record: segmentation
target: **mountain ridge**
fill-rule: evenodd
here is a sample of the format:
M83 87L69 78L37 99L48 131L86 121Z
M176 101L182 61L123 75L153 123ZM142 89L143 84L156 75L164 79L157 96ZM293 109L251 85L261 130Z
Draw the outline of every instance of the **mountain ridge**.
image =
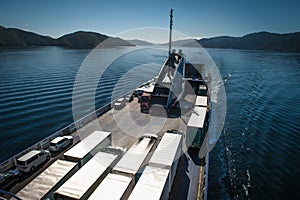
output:
M128 42L134 45L139 46L152 45L154 44L143 40L135 39L131 40L125 40Z
M70 48L85 49L90 49L95 48L99 43L102 47L125 46L135 46L119 38L115 38L100 34L95 32L87 31L77 31L72 33L66 34L56 39L52 38L52 37L40 35L35 33L15 28L6 28L0 25L0 47L15 47L38 46L58 46ZM105 45L101 45L102 42L105 42Z
M196 40L201 46L209 48L237 49L252 50L276 51L283 52L287 52L300 53L300 32L288 33L280 34L263 31L261 32L252 33L239 37L222 36L210 38L205 38L198 40Z
M90 31L78 31L66 34L56 39L48 36L41 35L36 33L15 28L6 28L0 25L0 47L15 47L38 46L58 46L70 48L87 49L95 48L99 44L100 48L119 46L151 45L151 43L141 40L129 40L127 41L120 38L116 38ZM300 32L288 33L283 34L266 32L265 30L260 32L251 33L240 37L222 36L207 38L203 38L199 40L192 40L192 39L177 41L173 41L171 45L186 47L197 46L198 43L205 48L239 49L248 50L257 50L272 51L285 52L300 53Z

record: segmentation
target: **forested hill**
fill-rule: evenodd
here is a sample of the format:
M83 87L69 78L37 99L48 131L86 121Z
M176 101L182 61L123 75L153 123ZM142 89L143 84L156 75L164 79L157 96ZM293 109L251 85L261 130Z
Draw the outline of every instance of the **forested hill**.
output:
M71 48L87 49L91 49L95 47L99 44L104 42L103 47L120 46L134 46L126 41L119 38L115 38L100 34L99 33L83 31L79 31L65 35L56 39L52 38L48 36L44 36L31 32L25 31L20 29L12 28L7 28L0 26L0 47L14 47L37 46L59 46Z
M7 28L0 26L0 47L37 46L59 46L71 48L88 49L92 49L101 43L101 47L124 46L128 46L141 45L141 41L134 40L132 41L126 41L120 38L116 38L108 36L95 32L79 31L65 35L56 39L46 36L40 35L35 33L14 28ZM211 48L236 49L253 50L279 51L282 52L291 52L300 53L300 32L281 34L265 32L254 33L248 34L242 37L236 37L224 36L209 38L204 38L196 41L204 47ZM186 41L181 41L180 46L194 46L196 42ZM151 44L143 42L143 44ZM175 41L174 44L178 44Z
M257 50L275 51L288 52L295 52L300 53L300 32L291 33L285 34L280 34L265 32L257 32L259 33L254 33L246 35L242 37L234 37L224 36L197 40L203 47L214 48L234 49Z

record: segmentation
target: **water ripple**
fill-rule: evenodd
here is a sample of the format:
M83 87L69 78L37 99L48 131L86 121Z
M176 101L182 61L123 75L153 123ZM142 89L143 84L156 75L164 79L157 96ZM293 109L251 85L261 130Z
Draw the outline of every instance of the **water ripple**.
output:
M300 110L296 108L300 107L300 55L286 54L279 56L275 53L269 53L242 51L219 51L215 50L212 52L218 55L218 59L222 60L222 67L224 75L234 71L231 76L226 82L225 86L227 93L227 116L225 126L224 137L219 138L224 145L225 150L225 155L222 160L210 160L211 170L220 176L224 176L224 170L218 167L217 163L226 163L227 172L230 179L229 183L222 180L218 183L214 181L210 182L209 186L219 184L226 188L226 192L234 199L299 199L299 195L297 191L298 181L294 177L300 177L299 163L299 159L300 148L298 144L300 139ZM218 195L214 196L214 190L209 194L210 199L220 199ZM216 146L214 152L223 152L220 146Z

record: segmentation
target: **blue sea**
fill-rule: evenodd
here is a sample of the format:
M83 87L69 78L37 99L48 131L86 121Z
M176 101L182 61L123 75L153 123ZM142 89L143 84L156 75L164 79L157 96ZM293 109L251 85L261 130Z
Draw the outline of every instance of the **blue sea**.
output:
M208 190L208 199L299 199L300 157L300 54L281 53L254 51L206 49L217 66L223 79L227 98L227 113L223 131L214 149L210 152ZM95 108L101 107L157 75L167 56L167 51L163 49L144 48L130 51L126 48L115 48L96 51L103 51L112 57L99 59L88 50L78 50L55 47L26 47L28 48L0 49L0 163L5 160L73 122L75 115L77 119L93 111L85 102L95 101ZM74 89L78 95L84 98L74 98ZM74 115L73 110L82 111ZM89 98L94 95L94 100Z

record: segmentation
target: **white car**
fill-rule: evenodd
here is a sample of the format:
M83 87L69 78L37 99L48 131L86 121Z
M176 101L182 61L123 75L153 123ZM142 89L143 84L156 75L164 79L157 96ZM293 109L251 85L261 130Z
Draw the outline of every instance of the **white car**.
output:
M115 102L114 107L116 110L119 110L123 108L124 106L125 108L126 102L125 98L121 98L119 99Z
M125 96L126 103L127 102L129 103L134 100L133 94L129 94Z
M49 150L54 152L57 151L61 151L70 145L73 144L73 136L61 136L57 137L50 142Z
M27 172L34 171L36 168L38 166L44 162L50 160L51 155L49 151L45 150L32 150L16 160L17 169L22 172Z

